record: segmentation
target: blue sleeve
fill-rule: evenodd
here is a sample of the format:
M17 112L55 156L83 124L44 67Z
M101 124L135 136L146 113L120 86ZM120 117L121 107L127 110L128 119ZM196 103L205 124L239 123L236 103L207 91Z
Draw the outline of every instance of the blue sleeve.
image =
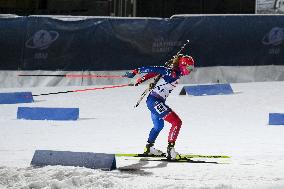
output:
M168 75L169 77L172 73L172 70L170 69L165 68L167 67L157 66L144 66L146 67L141 67L138 69L140 73L155 73L163 75Z

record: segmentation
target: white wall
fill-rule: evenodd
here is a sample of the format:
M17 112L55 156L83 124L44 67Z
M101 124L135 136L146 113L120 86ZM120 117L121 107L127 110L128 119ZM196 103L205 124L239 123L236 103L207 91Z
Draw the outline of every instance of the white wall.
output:
M77 86L100 85L108 85L123 84L131 82L136 79L120 78L76 78L54 77L21 77L17 75L22 74L63 74L82 74L111 75L123 75L126 71L87 71L81 72L51 71L42 71L0 71L0 88L31 87L59 86ZM182 78L180 82L181 84L212 83L239 83L252 82L275 81L284 81L284 66L277 66L271 65L269 66L246 66L238 67L226 66L206 67L198 68L189 76Z

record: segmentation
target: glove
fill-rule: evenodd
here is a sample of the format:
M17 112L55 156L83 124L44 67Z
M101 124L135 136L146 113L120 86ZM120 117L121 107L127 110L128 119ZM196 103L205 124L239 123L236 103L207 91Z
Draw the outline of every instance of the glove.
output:
M139 70L135 69L130 72L126 72L125 75L122 76L129 78L133 78L138 72L138 71Z
M139 86L137 85L141 84L141 82L136 81L136 83L132 83L128 85L130 86Z
M137 86L141 84L145 78L143 77L137 79L135 84L133 85Z

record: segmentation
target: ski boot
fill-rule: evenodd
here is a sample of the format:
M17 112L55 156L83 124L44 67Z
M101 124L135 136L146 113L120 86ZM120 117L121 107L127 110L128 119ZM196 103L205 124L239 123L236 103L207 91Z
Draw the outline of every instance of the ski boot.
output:
M148 143L144 149L144 153L142 153L146 156L165 156L165 152L164 154L161 150L159 150L153 147L154 145L154 143Z
M175 143L174 142L170 142L168 143L167 152L167 159L172 161L173 160L177 160L181 159L181 157L179 153L175 151L174 147Z

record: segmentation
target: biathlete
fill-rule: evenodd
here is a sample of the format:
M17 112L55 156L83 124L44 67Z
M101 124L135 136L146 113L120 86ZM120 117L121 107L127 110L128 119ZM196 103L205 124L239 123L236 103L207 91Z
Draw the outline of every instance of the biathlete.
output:
M151 156L151 155L158 156L166 155L167 159L171 160L180 159L180 155L176 152L174 147L182 124L182 122L178 115L165 103L167 98L172 91L178 84L178 80L182 77L190 74L194 67L194 60L191 56L179 55L171 61L171 66L166 67L162 66L147 66L138 68L126 73L125 76L129 78L133 78L137 74L147 73L144 76L137 79L135 85L136 86L151 78L155 77L160 76L160 78L149 94L146 101L148 109L150 110L153 124L153 127L150 131L146 146L144 150L144 154ZM168 141L167 152L166 154L159 150L154 148L154 144L160 132L164 127L164 121L171 123L171 128L168 135Z

